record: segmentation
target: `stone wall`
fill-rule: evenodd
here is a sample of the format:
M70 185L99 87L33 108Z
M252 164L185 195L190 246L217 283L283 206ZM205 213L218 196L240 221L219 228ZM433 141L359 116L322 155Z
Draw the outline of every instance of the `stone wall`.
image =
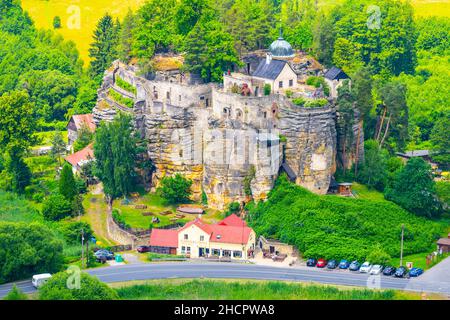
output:
M108 210L107 217L107 230L109 238L120 244L125 245L131 245L133 250L140 245L149 245L150 235L140 236L136 236L120 228L114 221L112 217L111 210Z

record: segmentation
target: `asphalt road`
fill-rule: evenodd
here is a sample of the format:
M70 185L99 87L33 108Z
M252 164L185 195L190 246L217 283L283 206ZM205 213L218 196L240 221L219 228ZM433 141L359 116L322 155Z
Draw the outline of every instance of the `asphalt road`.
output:
M281 280L307 282L315 282L319 283L351 286L392 289L398 289L402 290L407 289L408 283L412 280L387 277L382 275L378 277L371 277L368 282L369 275L356 272L351 272L347 270L326 270L314 268L283 268L248 264L226 263L213 263L175 262L171 263L133 264L92 269L87 271L89 274L97 276L100 280L107 283L137 280L162 279L169 278L234 278L268 280ZM24 293L31 293L35 291L29 280L15 283ZM7 294L11 290L12 284L0 285L0 298Z

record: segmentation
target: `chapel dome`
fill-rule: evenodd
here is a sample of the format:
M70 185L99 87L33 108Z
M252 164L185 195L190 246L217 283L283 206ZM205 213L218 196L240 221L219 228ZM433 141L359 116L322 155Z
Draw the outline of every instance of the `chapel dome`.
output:
M277 58L290 58L295 56L295 53L292 47L289 42L286 41L282 36L282 32L280 29L280 34L279 38L272 43L269 48L270 54L271 52L272 57Z

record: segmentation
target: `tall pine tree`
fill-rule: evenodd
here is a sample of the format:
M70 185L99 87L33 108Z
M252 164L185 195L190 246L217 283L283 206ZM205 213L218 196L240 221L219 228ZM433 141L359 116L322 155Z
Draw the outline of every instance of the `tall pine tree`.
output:
M118 29L120 28L115 24L111 15L107 14L99 20L99 21L94 32L94 40L89 51L89 56L92 60L90 65L92 74L95 76L101 75L117 57Z
M66 163L63 168L61 174L59 182L59 190L60 194L64 196L66 199L71 201L74 199L78 192L77 191L77 187L73 173L70 165Z

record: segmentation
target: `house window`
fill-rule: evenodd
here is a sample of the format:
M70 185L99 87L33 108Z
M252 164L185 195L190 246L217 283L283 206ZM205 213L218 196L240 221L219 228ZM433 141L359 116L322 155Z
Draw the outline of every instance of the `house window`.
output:
M218 249L212 249L212 255L217 256L221 255L220 254L220 250Z
M188 234L184 234L184 240L188 240Z
M200 237L200 241L204 241L204 236L202 234Z
M233 251L233 257L236 258L242 258L242 251Z
M205 102L205 106L208 107L209 105L209 99L206 99Z
M205 98L205 96L200 96L200 100L204 100Z
M181 249L181 253L185 253L186 249L185 246L182 246Z
M266 119L267 117L267 112L264 112L263 114L263 118Z
M289 81L289 86L292 87L293 85L293 81L291 78Z
M190 254L191 248L192 247L187 247L186 253L189 254Z
M166 95L167 99L170 99L170 92L167 92Z
M283 81L279 81L279 88L283 88Z

